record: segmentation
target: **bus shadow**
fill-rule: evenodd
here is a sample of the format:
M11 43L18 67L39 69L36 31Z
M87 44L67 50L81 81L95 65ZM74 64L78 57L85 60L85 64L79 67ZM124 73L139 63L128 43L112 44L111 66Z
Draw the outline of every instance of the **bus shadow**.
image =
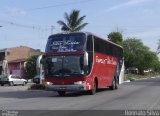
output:
M57 95L51 96L49 97L74 97L87 96L92 96L88 93L90 92L84 91L80 91L82 92L67 92L65 96L62 96L58 95L58 92ZM98 89L96 93L95 94L95 95L98 94L109 91L112 91L108 88L100 88L102 89Z

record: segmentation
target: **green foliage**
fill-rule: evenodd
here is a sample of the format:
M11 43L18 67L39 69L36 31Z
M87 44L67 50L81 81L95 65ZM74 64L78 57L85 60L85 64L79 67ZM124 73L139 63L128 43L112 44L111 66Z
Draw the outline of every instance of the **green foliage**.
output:
M108 36L108 40L120 45L122 45L123 39L123 37L121 33L119 32L111 32Z
M62 26L61 30L63 31L72 32L76 32L81 30L89 23L83 23L83 21L86 16L85 15L80 17L79 14L80 16L80 11L78 10L72 10L72 12L70 14L64 13L64 16L66 23L64 21L60 20L57 22L60 26Z
M125 60L125 64L126 68L133 67L139 68L138 69L141 75L142 73L143 75L144 70L153 69L151 70L157 71L159 66L159 61L157 56L156 53L153 52L149 50L149 48L143 45L143 42L142 44L141 40L134 38L129 38L124 41L123 42L124 54Z
M29 90L44 90L45 89L45 85L41 84L34 84L30 86Z
M27 59L27 61L25 69L25 73L27 78L30 79L32 78L37 74L36 69L36 61L39 55L33 55L35 56L31 56L31 57Z
M158 41L157 53L158 54L160 54L160 38Z

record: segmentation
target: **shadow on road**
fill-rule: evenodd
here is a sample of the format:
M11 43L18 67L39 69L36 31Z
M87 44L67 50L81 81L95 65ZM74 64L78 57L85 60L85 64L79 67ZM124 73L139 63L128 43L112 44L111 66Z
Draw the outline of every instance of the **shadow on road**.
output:
M148 79L144 79L140 80L132 81L128 83L124 83L123 85L128 85L129 86L134 85L147 86L160 86L160 78L150 78Z
M4 92L0 92L0 99L1 97L6 98L14 98L23 99L34 98L47 97L53 95L51 94L56 94L52 92L40 91L32 91L28 90L30 91L14 91Z
M58 94L55 96L49 96L52 97L75 97L86 96L88 96L86 95L91 96L88 92L84 91L80 92L69 92L65 94L67 95L63 96L59 96ZM98 89L96 93L97 94L109 91L111 90L108 88L101 88L103 89Z
M55 97L59 98L57 97L61 98L62 97L58 95L57 92L49 91L40 90L38 91L32 90L34 91L30 90L25 90L27 91L14 91L4 92L0 92L0 98L15 98L22 99L37 98L51 97ZM87 96L91 96L86 92L69 92L63 97L74 97ZM96 94L100 94L104 92L111 91L107 88L103 88L105 89L99 89Z

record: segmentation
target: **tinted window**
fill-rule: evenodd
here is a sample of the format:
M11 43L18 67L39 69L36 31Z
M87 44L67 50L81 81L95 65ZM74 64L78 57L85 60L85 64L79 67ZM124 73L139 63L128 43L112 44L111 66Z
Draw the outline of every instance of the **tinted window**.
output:
M15 76L11 76L11 78L17 78Z
M95 42L94 47L95 45L95 50L94 48L95 52L96 52L108 55L116 57L121 57L122 59L123 55L123 49L110 43L100 39L96 37L95 36L94 42L95 40L94 44Z
M0 78L7 78L7 75L0 75Z
M106 47L105 49L106 44L105 46L105 41L102 40L98 38L95 38L95 52L101 53L104 54L106 53Z
M18 76L15 77L18 79L20 79L20 77Z
M55 35L50 37L48 40L46 48L46 52L70 52L79 51L83 51L85 42L85 34L58 34L60 35Z

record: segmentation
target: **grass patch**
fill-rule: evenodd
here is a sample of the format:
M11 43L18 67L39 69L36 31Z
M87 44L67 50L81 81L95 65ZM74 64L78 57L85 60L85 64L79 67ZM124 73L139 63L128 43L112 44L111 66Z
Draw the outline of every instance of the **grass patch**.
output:
M143 75L138 74L134 74L128 73L130 74L125 74L125 80L129 80L132 81L141 79L148 78L155 77L160 75L160 73L146 73Z
M29 90L45 90L45 85L43 84L32 84L29 88Z

